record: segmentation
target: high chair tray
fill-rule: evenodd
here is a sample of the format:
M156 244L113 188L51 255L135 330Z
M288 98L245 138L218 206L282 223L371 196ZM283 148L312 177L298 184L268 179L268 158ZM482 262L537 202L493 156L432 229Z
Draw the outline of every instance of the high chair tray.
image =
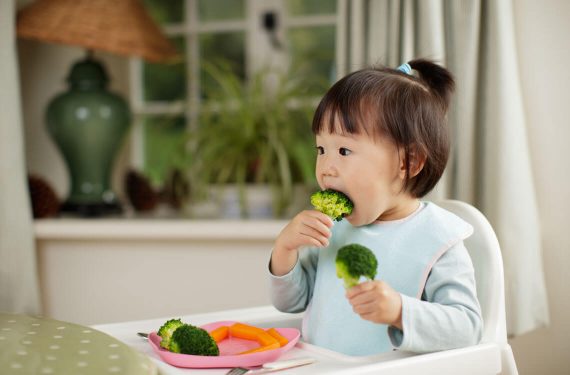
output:
M372 356L360 357L349 356L299 341L295 346L280 356L278 360L283 360L302 357L311 357L316 359L316 363L286 371L292 374L308 375L321 374L338 374L355 375L359 374L406 375L418 374L427 375L459 374L466 375L499 374L501 370L501 348L495 343L482 344L466 348L426 354L417 354L395 351ZM179 368L165 363L146 341L137 336L136 332L153 332L171 316L157 319L100 325L93 327L124 342L150 357L158 366L162 374L197 374L220 375L227 373L228 368L196 369ZM259 307L191 315L180 317L185 322L199 326L212 322L226 320L234 320L264 328L283 327L300 328L300 314L284 314L269 306Z

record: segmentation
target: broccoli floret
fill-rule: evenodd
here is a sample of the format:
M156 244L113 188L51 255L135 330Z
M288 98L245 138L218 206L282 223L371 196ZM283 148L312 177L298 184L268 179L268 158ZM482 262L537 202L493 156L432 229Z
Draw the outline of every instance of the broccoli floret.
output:
M354 206L351 200L346 195L341 192L330 189L324 190L313 193L310 200L315 209L329 216L336 221L340 221L343 217L351 214Z
M206 330L189 324L185 324L175 330L172 336L170 347L170 351L177 353L197 355L208 356L219 356L219 349L216 343Z
M358 284L361 276L363 276L370 280L374 279L376 275L378 263L377 259L373 252L368 248L358 244L350 244L344 246L339 249L336 258L336 267L337 277L338 277L344 280L344 285L347 289Z
M176 329L184 325L184 323L179 319L170 319L162 325L159 329L157 333L162 339L160 343L160 346L170 351L170 345L172 336Z

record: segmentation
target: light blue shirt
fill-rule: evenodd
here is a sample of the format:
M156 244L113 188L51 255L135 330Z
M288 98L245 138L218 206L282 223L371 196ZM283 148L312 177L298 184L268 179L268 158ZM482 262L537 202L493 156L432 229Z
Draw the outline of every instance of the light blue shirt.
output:
M431 203L422 203L420 208L407 218L359 227L353 227L345 220L335 224L329 246L323 249L311 248L301 250L299 259L289 274L279 277L270 274L272 302L278 310L289 312L305 311L303 322L303 339L307 342L350 355L369 355L396 349L418 352L436 351L472 345L479 342L483 325L476 293L473 265L462 240L472 233L472 227L456 216ZM376 255L379 262L377 278L384 280L400 293L402 298L402 320L403 330L363 320L354 312L346 299L343 284L336 276L334 261L338 248L349 243L359 243L370 248Z

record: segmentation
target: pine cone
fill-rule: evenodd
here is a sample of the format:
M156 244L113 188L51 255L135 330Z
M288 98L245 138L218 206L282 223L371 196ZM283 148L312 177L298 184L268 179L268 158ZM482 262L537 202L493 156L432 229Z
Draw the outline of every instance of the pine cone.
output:
M131 169L126 175L125 182L126 194L131 204L135 210L140 212L151 211L155 209L158 203L159 195L155 192L147 178L141 174Z
M28 175L28 186L34 218L44 218L57 216L59 212L61 203L54 190L46 180L38 176L32 175Z
M163 201L167 203L175 209L179 209L190 199L190 185L188 180L181 170L177 169L173 169L170 173L165 183L161 193Z

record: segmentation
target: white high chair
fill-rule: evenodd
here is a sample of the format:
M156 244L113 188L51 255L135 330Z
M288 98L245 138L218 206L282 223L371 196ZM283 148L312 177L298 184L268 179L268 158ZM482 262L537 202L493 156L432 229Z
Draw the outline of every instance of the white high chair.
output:
M477 286L477 294L481 305L484 324L484 329L481 344L490 343L496 344L501 352L501 374L514 375L518 373L512 350L507 340L505 309L504 282L503 262L499 243L491 225L482 213L474 207L464 202L456 200L444 200L436 203L441 207L457 215L474 227L474 234L464 241L472 260L474 267Z
M464 202L455 200L445 200L436 203L440 206L462 218L474 227L474 234L464 242L473 261L477 286L477 294L481 305L484 322L484 330L481 343L471 347L424 354L415 354L396 351L367 357L351 357L335 354L341 368L333 373L351 374L420 374L424 375L461 374L490 374L517 375L518 373L512 350L507 341L505 310L503 265L499 243L491 226L483 214L474 207ZM300 327L301 314L286 317L278 313L272 316L265 315L262 319L252 319L262 326L289 326ZM319 353L326 356L327 351L309 344L301 343L300 348L310 353ZM349 368L343 365L350 363ZM329 351L329 356L333 358Z

